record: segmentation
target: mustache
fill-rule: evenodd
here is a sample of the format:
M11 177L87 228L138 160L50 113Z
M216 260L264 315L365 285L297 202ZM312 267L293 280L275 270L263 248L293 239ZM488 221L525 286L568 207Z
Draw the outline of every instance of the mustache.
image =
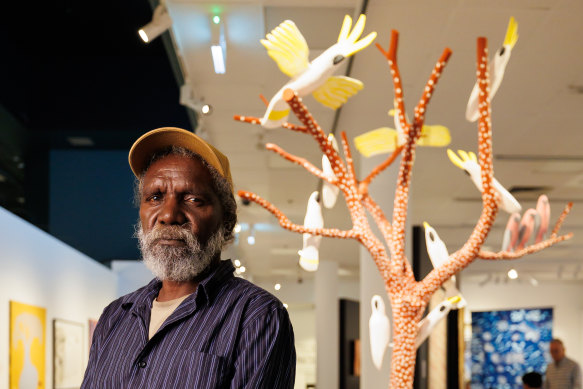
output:
M194 244L197 240L196 236L188 229L188 225L178 226L171 225L169 226L156 225L156 226L146 233L144 235L146 245L150 246L156 244L157 241L162 240L179 240L183 241L189 245Z

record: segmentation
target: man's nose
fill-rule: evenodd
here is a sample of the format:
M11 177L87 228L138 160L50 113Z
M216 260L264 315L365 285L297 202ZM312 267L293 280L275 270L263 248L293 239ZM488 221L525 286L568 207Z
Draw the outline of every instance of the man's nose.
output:
M187 220L178 200L174 196L169 196L164 199L163 203L158 216L158 223L166 225L180 225L185 224Z

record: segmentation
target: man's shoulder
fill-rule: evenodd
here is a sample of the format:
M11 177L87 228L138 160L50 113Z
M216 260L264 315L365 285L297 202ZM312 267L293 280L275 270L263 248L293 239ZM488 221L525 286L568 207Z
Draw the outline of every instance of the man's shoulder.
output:
M283 307L281 301L275 296L263 288L249 281L239 277L233 277L229 282L228 289L234 292L237 297L251 303L267 304L279 307L279 306Z

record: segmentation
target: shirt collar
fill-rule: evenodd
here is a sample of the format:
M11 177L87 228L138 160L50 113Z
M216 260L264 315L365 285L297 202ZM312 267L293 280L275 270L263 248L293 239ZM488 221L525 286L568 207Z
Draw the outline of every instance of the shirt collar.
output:
M195 300L200 304L207 302L211 304L218 293L226 282L230 279L234 277L233 273L235 269L231 260L221 260L198 285L196 292L185 301L192 299ZM139 289L135 292L127 295L122 298L122 306L126 308L133 306L138 306L145 305L151 308L152 302L159 292L162 286L162 282L159 279L155 278L145 286Z

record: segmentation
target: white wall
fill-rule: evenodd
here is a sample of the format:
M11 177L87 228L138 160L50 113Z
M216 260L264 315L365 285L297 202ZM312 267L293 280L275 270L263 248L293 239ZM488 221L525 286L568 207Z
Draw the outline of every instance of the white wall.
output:
M549 283L541 282L535 287L527 283L489 284L482 286L469 282L465 282L462 275L460 289L468 303L468 311L477 311L504 310L516 308L522 308L553 307L553 337L561 338L565 344L567 355L581 364L583 359L583 284L559 283Z
M53 349L52 323L55 318L73 321L84 324L87 347L85 353L87 357L89 352L88 339L88 318L97 319L106 305L116 297L117 276L107 268L41 230L5 210L0 208L0 362L0 389L8 388L9 378L9 301L15 301L46 308L46 349L45 380L47 389L52 387Z

